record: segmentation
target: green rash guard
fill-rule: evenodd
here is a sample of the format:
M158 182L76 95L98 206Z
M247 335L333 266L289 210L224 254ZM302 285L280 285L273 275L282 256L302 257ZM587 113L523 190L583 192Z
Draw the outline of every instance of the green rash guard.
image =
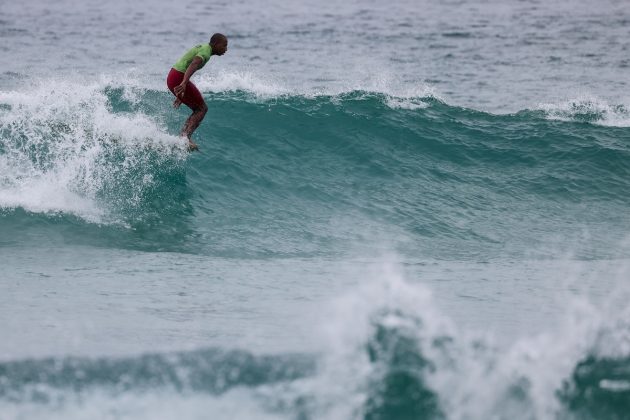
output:
M202 62L199 68L200 70L208 62L212 53L212 47L208 44L201 44L197 45L186 52L173 66L174 69L180 72L185 73L187 69L195 57L197 56L201 58Z

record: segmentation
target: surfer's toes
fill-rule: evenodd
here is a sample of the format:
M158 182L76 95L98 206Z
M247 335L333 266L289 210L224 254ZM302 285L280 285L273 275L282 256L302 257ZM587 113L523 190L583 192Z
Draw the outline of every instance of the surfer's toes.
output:
M188 150L191 151L198 151L199 149L197 145L194 142L190 141L189 140L188 146Z

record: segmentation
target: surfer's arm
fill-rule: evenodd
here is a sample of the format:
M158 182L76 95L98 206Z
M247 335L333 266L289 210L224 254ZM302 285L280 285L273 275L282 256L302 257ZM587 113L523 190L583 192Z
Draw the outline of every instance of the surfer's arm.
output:
M179 85L174 88L175 93L178 97L184 93L188 82L190 78L196 70L198 70L202 62L202 57L195 56L185 72L184 77L182 81Z

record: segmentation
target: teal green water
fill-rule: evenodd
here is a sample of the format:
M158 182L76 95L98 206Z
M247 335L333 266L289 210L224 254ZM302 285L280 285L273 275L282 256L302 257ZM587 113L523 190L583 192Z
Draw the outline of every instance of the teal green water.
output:
M411 110L393 105L387 96L363 91L331 97L284 96L267 100L254 100L245 93L209 94L209 118L195 135L202 152L188 156L177 149L165 150L151 146L152 137L139 135L123 141L119 134L88 127L77 128L62 121L32 121L28 113L3 127L5 157L21 153L19 160L5 163L9 166L25 165L37 177L62 170L66 172L60 186L86 199L101 212L98 216L80 210L45 216L18 207L3 209L2 229L27 232L42 229L63 232L64 240L74 244L240 257L338 255L367 240L389 241L398 253L450 259L519 255L544 246L557 246L557 252L574 252L588 258L626 255L613 245L624 239L628 219L629 151L623 128L600 126L604 116L574 109L565 121L549 120L544 111L524 111L511 115L494 115L448 105L432 98L416 98ZM167 94L147 90L132 102L124 99L123 90L106 87L101 93L113 118L132 119L140 113L165 122L167 131L176 132L186 112L171 113ZM39 133L41 141L31 145L15 131ZM22 179L5 174L5 183L19 185ZM554 243L548 232L569 245ZM67 138L81 130L80 139ZM68 173L68 160L77 165ZM20 109L6 108L5 115ZM589 241L579 239L587 231Z

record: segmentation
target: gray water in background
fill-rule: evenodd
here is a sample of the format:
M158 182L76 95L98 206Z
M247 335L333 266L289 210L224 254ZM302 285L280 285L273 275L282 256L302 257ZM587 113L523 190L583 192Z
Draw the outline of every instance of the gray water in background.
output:
M299 1L170 2L166 1L36 1L4 2L0 5L0 56L1 86L11 88L44 77L79 77L103 74L120 78L132 76L161 87L167 71L184 50L197 43L206 42L212 32L223 32L230 37L229 53L213 62L204 74L247 74L257 81L299 93L332 93L351 90L379 91L400 96L420 96L430 90L450 104L494 112L511 112L534 108L538 104L588 97L602 100L614 105L629 104L627 73L630 63L630 8L624 0L507 1L347 1L341 2Z

